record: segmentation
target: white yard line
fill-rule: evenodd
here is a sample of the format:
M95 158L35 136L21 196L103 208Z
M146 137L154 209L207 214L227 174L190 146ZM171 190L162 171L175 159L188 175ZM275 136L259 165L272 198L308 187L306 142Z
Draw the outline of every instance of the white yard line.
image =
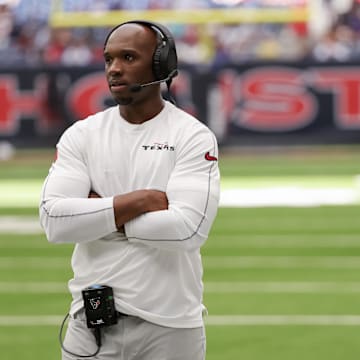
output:
M206 293L217 293L221 294L226 293L297 293L301 294L310 293L316 294L323 293L343 294L346 293L360 293L360 282L337 282L333 281L325 282L268 282L264 281L260 282L205 282L204 287ZM0 282L0 293L38 294L45 293L68 293L67 283L65 282Z
M242 189L235 188L233 189L225 189L221 191L220 202L220 207L257 207L278 206L301 207L307 207L325 205L345 205L358 203L360 199L359 191L355 188L326 188L322 189L295 187L270 187L268 188ZM0 233L25 233L32 234L43 233L38 217L14 216L0 216ZM23 203L16 201L12 205L18 205ZM35 201L33 206L38 205Z
M347 188L325 188L321 189L294 187L270 187L268 188L242 189L228 189L222 190L220 198L220 206L227 207L256 207L279 206L302 207L307 207L325 205L346 205L353 204L359 201L359 194L357 189Z
M34 217L20 216L0 216L0 233L31 234L37 234L44 233L39 223L39 219Z
M358 203L360 200L360 192L355 188L326 188L322 189L294 187L271 187L267 188L243 189L233 188L235 189L225 189L221 191L220 202L220 207L257 207L278 206L307 207L325 205L345 205ZM43 233L38 217L16 216L0 216L0 233ZM14 201L12 206L24 204L20 201ZM37 202L34 202L33 206L37 206Z
M360 326L360 315L210 315L205 317L205 324L208 326ZM5 327L44 326L59 326L64 319L64 315L20 315L8 316L0 316L0 327Z

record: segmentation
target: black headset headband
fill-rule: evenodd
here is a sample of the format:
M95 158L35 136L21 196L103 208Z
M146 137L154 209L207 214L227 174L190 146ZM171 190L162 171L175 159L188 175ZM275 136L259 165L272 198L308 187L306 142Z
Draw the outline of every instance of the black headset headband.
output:
M145 26L152 29L155 32L160 35L161 41L156 48L153 55L152 63L152 67L154 75L156 80L162 80L168 78L172 73L175 77L177 73L177 55L175 43L172 35L170 31L164 26L160 24L153 22L141 20L132 20L120 24L114 27L109 33L106 38L104 43L104 47L105 47L110 36L115 30L122 26L126 24L137 24Z

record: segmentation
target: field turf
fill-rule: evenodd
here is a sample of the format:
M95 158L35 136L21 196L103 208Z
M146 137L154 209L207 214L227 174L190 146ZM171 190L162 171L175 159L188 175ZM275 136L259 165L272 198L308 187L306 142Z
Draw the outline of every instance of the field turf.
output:
M207 360L341 360L358 360L360 352L360 226L359 217L360 205L301 208L294 207L240 208L220 208L210 236L202 251L204 264L205 302L209 312L207 319ZM49 245L42 233L0 232L0 358L6 360L53 360L61 358L57 337L60 323L68 308L70 297L66 289L66 282L71 277L70 260L72 245ZM329 183L350 184L358 173L360 153L359 147L340 147L336 148L305 148L282 151L278 149L264 152L247 149L236 154L226 153L220 163L224 181L233 182L243 179L262 181L300 178L309 183L321 178ZM0 162L0 188L17 189L27 188L36 192L39 184L46 175L53 154L46 152L20 152L12 161ZM16 201L0 201L0 220L7 216L19 216L36 220L37 210L34 201L38 194L24 202L17 198L22 191L7 191L8 198L15 197Z

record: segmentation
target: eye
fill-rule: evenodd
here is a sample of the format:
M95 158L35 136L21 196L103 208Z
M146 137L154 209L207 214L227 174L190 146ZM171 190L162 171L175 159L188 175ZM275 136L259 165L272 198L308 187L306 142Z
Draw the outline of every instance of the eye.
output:
M109 65L110 64L112 60L110 56L104 56L104 60L106 65Z
M134 60L134 56L132 54L128 53L127 53L125 54L124 55L124 59L129 62L135 61Z

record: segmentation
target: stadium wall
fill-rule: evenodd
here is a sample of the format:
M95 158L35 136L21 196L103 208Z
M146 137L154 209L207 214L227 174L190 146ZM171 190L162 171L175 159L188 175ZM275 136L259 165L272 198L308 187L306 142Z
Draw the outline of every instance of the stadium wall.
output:
M226 66L216 70L204 68L182 67L179 75L174 81L173 90L178 105L209 125L217 136L221 145L269 145L310 144L335 144L358 143L360 139L360 65L329 63L323 64L307 62L303 63L252 64L241 66ZM113 104L104 76L102 66L81 68L50 67L44 68L6 68L0 69L0 140L8 140L18 147L35 147L54 146L63 130L74 122L108 106Z

